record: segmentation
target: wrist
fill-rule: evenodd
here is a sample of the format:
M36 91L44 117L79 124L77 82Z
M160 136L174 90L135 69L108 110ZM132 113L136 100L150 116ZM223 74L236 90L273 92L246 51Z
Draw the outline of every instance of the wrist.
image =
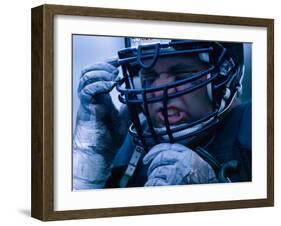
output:
M73 153L73 189L77 190L84 189L103 188L105 185L107 180L111 174L111 162L102 155L97 153L90 152L86 150L75 150L74 148Z
M73 148L75 149L91 151L94 151L94 147L96 146L96 137L95 131L93 128L94 123L93 121L89 121L77 120L73 138Z

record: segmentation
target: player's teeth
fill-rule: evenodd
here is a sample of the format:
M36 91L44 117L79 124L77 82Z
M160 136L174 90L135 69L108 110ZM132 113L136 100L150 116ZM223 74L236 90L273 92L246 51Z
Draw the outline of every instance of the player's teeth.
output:
M177 110L175 109L168 109L167 114L168 112L168 116L176 115L177 114Z

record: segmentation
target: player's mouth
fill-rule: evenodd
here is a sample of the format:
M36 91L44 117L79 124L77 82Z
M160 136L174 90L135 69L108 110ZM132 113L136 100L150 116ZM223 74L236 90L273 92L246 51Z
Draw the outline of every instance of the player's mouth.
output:
M167 109L167 116L169 124L173 125L174 124L179 124L186 120L186 116L187 118L187 113L179 109L178 107L174 106L168 106ZM165 121L165 113L163 108L160 108L157 114L162 124L163 123L164 125Z

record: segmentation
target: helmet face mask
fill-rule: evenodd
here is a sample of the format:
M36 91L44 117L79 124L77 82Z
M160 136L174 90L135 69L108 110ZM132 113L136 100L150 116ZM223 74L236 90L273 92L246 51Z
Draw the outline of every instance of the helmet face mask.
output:
M140 45L136 48L127 48L119 51L119 62L122 68L123 78L117 85L117 89L120 93L119 100L128 106L133 124L130 128L130 132L137 142L146 148L157 143L166 142L172 143L179 142L188 143L195 139L218 123L224 113L231 105L239 90L243 76L243 44L234 43L225 45L217 42L189 41L182 41L172 41L168 43L158 43L146 45ZM169 106L173 101L203 92L202 89L208 96L208 101L203 102L212 107L205 107L205 113L192 118L182 117L180 121L177 117L170 117L169 114L177 111ZM181 70L178 77L170 76L163 76L167 71L162 71L162 66L166 69L170 59L171 62L181 62L181 65L193 65L191 70ZM160 124L155 121L157 112L152 110L157 104L161 109L160 114L161 122ZM154 71L161 71L163 77L157 79L158 74Z

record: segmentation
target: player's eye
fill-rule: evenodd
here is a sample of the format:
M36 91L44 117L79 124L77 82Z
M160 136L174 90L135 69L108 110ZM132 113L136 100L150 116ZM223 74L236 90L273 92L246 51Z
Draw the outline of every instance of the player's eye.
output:
M142 70L140 74L141 78L142 87L144 88L148 88L151 87L151 86L155 80L157 76L157 74L155 72L151 71Z

